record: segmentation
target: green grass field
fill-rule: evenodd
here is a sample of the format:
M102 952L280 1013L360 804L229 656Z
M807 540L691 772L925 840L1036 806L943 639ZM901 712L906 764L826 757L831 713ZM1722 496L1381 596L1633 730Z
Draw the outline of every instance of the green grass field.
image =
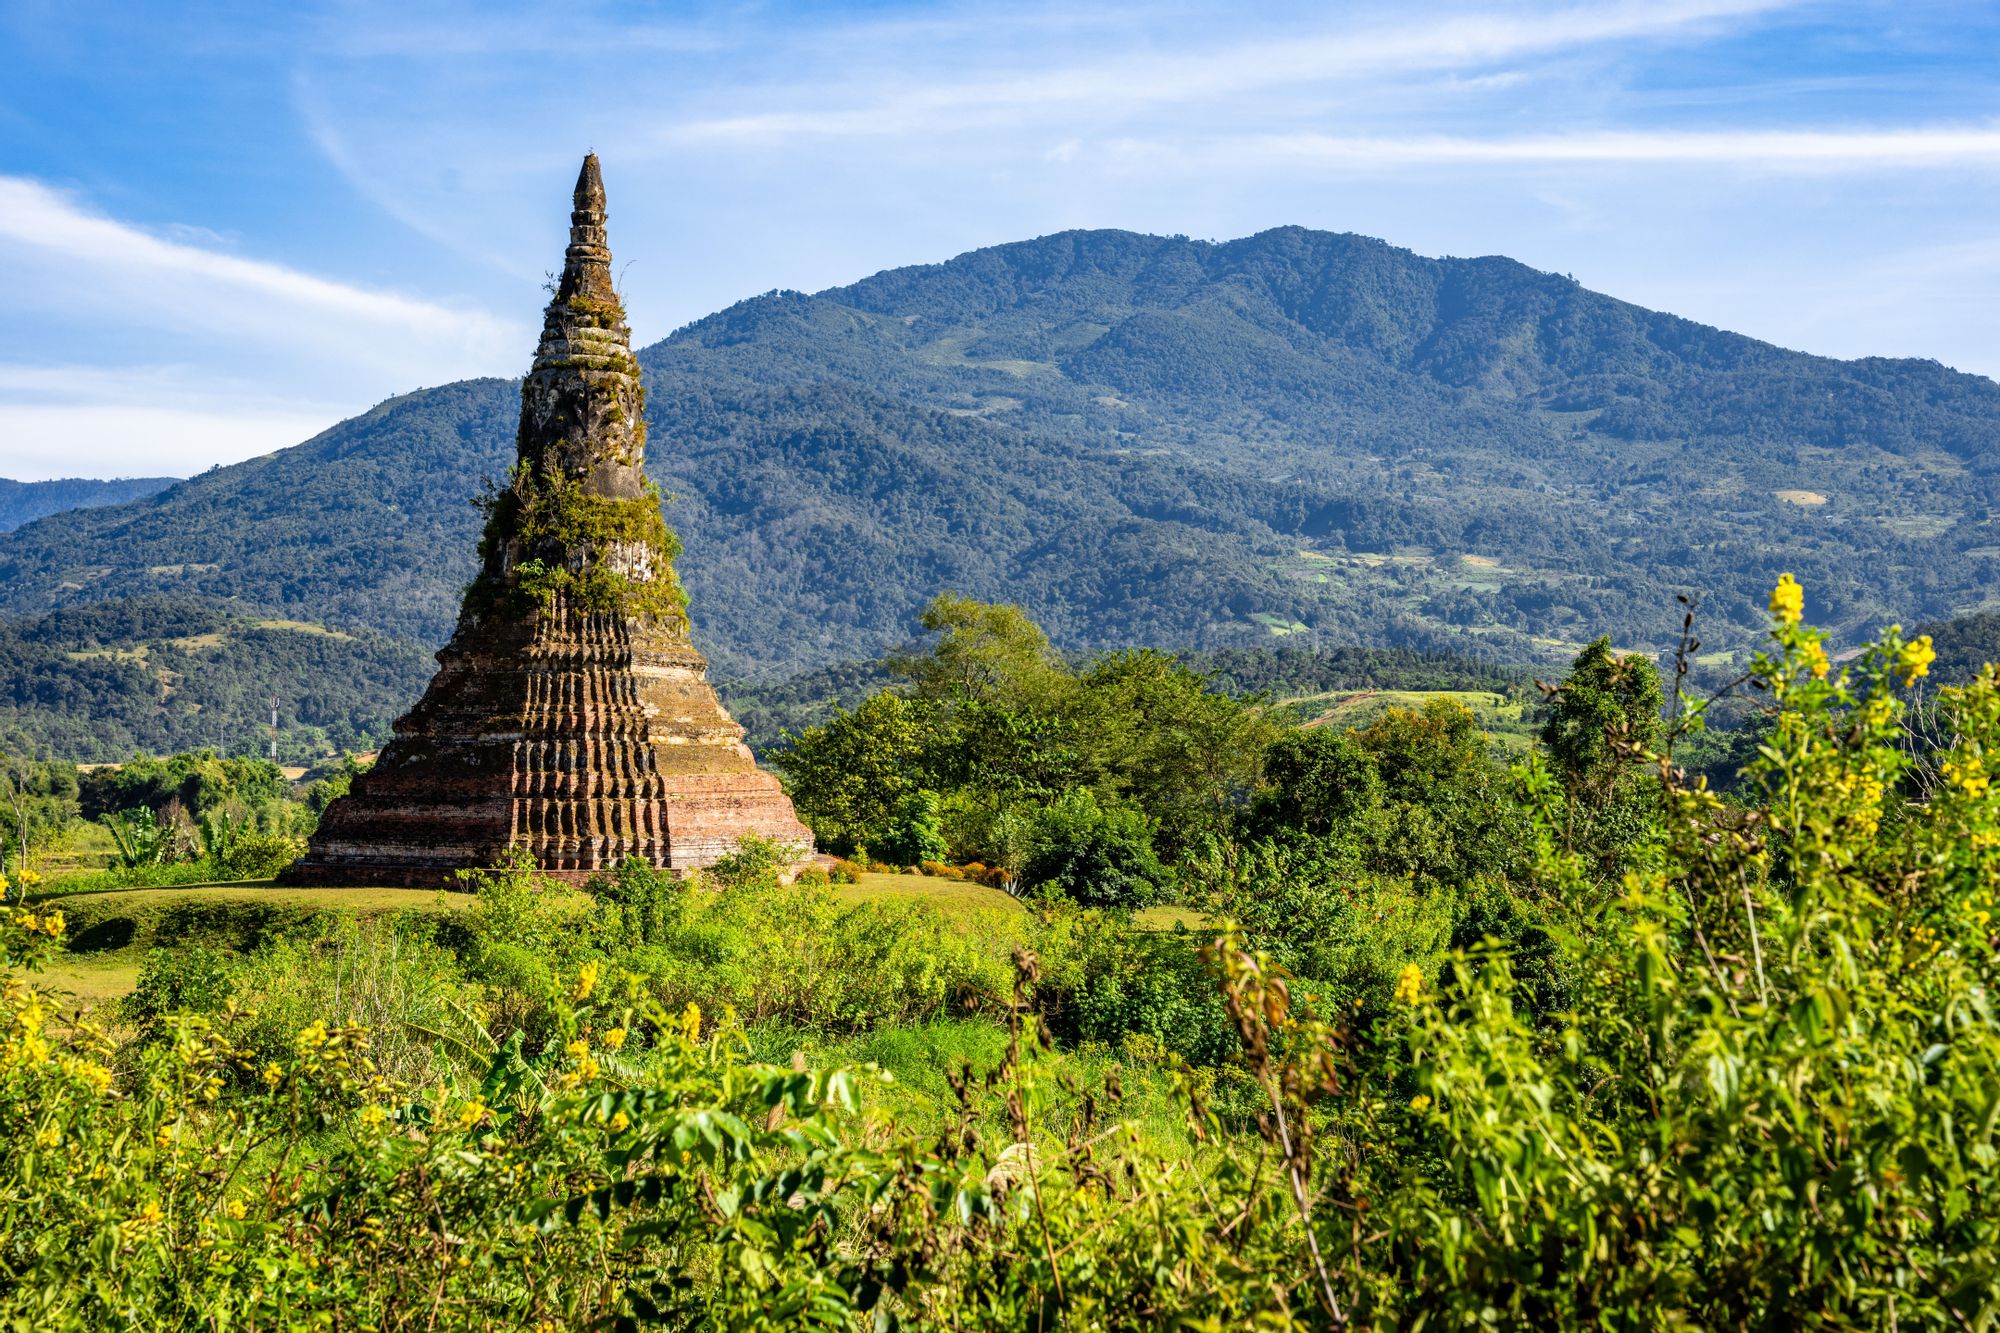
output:
M276 887L266 880L239 883L127 889L49 896L38 905L61 909L70 922L71 949L41 974L51 988L73 995L79 1007L117 998L132 990L142 961L149 950L186 942L224 948L250 948L270 933L308 920L319 911L347 911L363 917L391 915L406 910L437 913L461 910L471 899L427 890L388 888L305 889Z
M233 883L138 888L48 895L39 906L60 908L70 920L72 948L42 974L45 984L73 996L78 1007L102 1003L131 992L144 956L152 949L190 942L232 949L252 948L270 933L303 923L319 912L349 912L366 919L407 911L447 913L463 910L472 900L469 895L432 890L380 887L328 888L278 887L268 880ZM918 875L866 873L859 884L835 886L842 902L921 902L939 911L956 929L968 935L999 927L1028 909L1022 902L999 890L970 882ZM1207 923L1200 914L1183 907L1153 907L1135 913L1135 922L1147 930L1202 929Z

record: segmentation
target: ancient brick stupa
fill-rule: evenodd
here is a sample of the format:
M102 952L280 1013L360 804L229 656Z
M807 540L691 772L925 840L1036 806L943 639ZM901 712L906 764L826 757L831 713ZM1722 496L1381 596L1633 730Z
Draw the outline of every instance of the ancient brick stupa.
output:
M645 430L640 372L611 274L600 163L591 154L578 177L564 270L523 389L517 460L509 485L495 495L481 546L483 570L467 592L458 625L424 698L398 722L376 765L327 810L306 856L287 872L287 881L314 884L444 885L462 868L494 866L518 848L549 874L577 881L630 857L674 869L708 865L751 833L810 850L811 839L776 780L760 770L706 678L706 661L690 642L686 602L673 568L678 546L642 467Z

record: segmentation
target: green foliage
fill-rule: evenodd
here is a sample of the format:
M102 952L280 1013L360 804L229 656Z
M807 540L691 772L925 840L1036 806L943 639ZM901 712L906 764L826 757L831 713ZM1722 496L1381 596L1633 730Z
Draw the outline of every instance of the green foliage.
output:
M1078 790L1101 794L1106 805L1135 807L1170 859L1199 838L1226 827L1232 809L1246 798L1272 730L1256 706L1217 691L1212 681L1165 654L1143 649L1104 655L1079 674L1053 652L1039 628L1016 606L992 606L946 595L925 613L937 640L891 660L893 672L910 682L908 693L886 689L789 741L773 758L784 769L797 807L826 847L846 852L865 842L876 854L905 865L953 854L1019 867L1033 812ZM939 796L938 841L919 845L899 832L927 791Z
M822 847L848 852L868 839L869 831L886 823L900 799L916 790L932 769L932 754L942 746L935 707L886 690L871 696L851 712L837 712L833 719L796 737L775 758L783 768L796 807L813 828Z
M585 889L615 909L602 928L609 944L614 948L628 950L663 941L681 918L687 884L677 875L634 857L626 857L610 875L595 876Z
M1241 822L1245 836L1253 840L1302 834L1333 844L1327 855L1368 873L1408 881L1420 888L1453 892L1486 876L1522 877L1527 843L1523 812L1514 798L1511 781L1471 713L1453 700L1433 697L1419 711L1389 708L1365 728L1337 733L1324 727L1281 736L1267 757L1267 783Z
M1344 736L1281 741L1257 837L1205 836L1181 858L1181 881L1224 920L1203 943L1055 902L957 928L930 907L844 901L828 882L780 880L791 850L757 842L686 884L631 866L579 892L511 866L477 880L463 939L420 923L266 920L225 958L223 922L187 921L178 953L149 958L125 1043L65 1010L28 976L85 923L39 906L0 914L0 1323L50 1329L157 1326L880 1328L1982 1328L2000 1316L2000 1213L1988 1188L2000 1130L1995 912L2000 912L2000 670L1940 692L1946 742L1928 800L1908 803L1907 700L1935 651L1895 629L1839 670L1782 584L1772 648L1753 669L1776 711L1733 802L1664 771L1645 792L1658 815L1587 846L1574 838L1578 789L1540 755L1503 774L1462 710L1393 711ZM928 1087L901 1100L880 1071L810 1058L828 1049L891 1052ZM1130 821L1080 786L1039 808L1084 833ZM1159 1125L1156 1089L1171 1081L1185 1101L1179 1125Z
M123 597L0 621L0 716L51 754L82 762L117 763L134 755L219 748L234 756L265 754L273 696L278 700L280 756L287 763L313 763L334 752L371 749L435 669L428 647L356 627L335 634L316 624L245 615L240 605L221 607L181 595Z
M255 809L268 806L284 797L288 785L278 768L262 758L225 758L206 750L159 757L136 756L119 765L96 769L84 777L81 792L83 814L91 818L141 807L159 813L176 804L196 821L228 804Z
M944 592L929 602L919 619L922 629L938 636L927 650L893 656L886 663L891 673L910 682L916 697L938 703L961 702L991 704L1013 709L1052 709L1075 688L1074 678L1041 629L1019 605L987 603Z
M950 849L944 835L940 802L936 793L921 789L903 794L885 821L873 828L866 843L875 854L894 864L905 866L937 861L949 854Z
M22 869L30 869L35 852L60 845L76 826L80 813L78 772L73 764L36 758L32 741L16 737L10 746L0 746L0 868L11 869L19 879Z
M1142 908L1165 897L1170 878L1154 854L1151 833L1143 816L1130 807L1101 805L1088 789L1072 789L1036 813L1028 827L1020 879L1023 890L1039 895L1059 897L1086 907Z
M550 609L560 596L585 613L625 612L685 624L687 599L673 568L682 546L665 522L659 490L648 480L643 495L628 499L593 494L581 480L523 462L514 467L512 486L488 496L486 531L479 547L488 567L466 590L466 607L488 611L503 598L514 613ZM519 558L510 571L499 567L500 544L509 542Z
M1350 732L1324 727L1293 731L1278 738L1265 757L1266 789L1260 793L1253 819L1259 827L1295 829L1318 837L1362 822L1382 806L1387 794L1374 754Z
M729 1008L754 1025L780 1023L797 1031L850 1032L947 1016L995 1012L1005 1004L1007 935L997 932L987 939L969 939L929 906L903 902L842 903L830 885L800 881L786 886L766 877L691 894L678 921L662 939L621 959L618 966L642 978L639 984L667 1009L694 1003L713 1009Z
M1620 774L1627 771L1632 753L1657 751L1662 737L1662 695L1658 673L1651 662L1634 656L1618 657L1611 652L1609 638L1599 638L1577 655L1565 680L1552 696L1540 738L1556 771L1571 790L1590 789L1601 798L1607 797Z
M167 1034L167 1018L177 1015L217 1013L236 991L225 954L201 944L190 944L177 948L155 948L142 961L135 988L120 1004L120 1015L133 1026L142 1041L155 1042Z
M369 763L363 763L351 754L342 754L332 771L311 780L305 791L304 804L315 824L334 801L349 793L354 779L373 766Z
M48 515L75 509L117 504L154 495L177 482L176 477L89 479L75 478L28 482L0 479L0 532L5 532Z
M1051 913L1038 922L1033 941L1042 973L1037 997L1052 1032L1064 1039L1100 1043L1113 1048L1148 1048L1197 1065L1217 1066L1235 1052L1237 1043L1214 980L1199 958L1196 939L1186 934L1148 935L1127 929L1116 914L1084 911Z

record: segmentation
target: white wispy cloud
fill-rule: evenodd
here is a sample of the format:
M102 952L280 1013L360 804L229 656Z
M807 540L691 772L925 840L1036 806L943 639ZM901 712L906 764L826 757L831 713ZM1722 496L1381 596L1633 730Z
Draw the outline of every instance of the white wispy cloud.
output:
M197 281L209 289L211 300L272 302L290 310L456 338L489 331L496 322L479 312L336 282L268 261L244 258L156 234L88 209L63 192L31 179L0 175L0 245L35 251L46 259L74 261L103 281L119 275Z
M1344 136L1310 133L1220 136L1191 141L1114 140L1105 146L1112 156L1158 164L1177 162L1207 169L1217 164L1268 165L1278 161L1338 167L1403 167L1433 164L1531 163L1678 163L1873 169L2000 163L2000 126L1928 126L1922 127L1773 130L1608 130L1498 138L1459 136Z
M0 363L0 475L26 479L76 474L83 459L91 473L175 474L292 445L391 393L480 373L505 372L532 342L528 329L479 310L356 285L219 249L220 237L197 225L149 229L111 217L38 180L0 175L0 318L39 332L37 341L60 356L100 358L86 363Z
M1004 122L1065 116L1092 109L1136 110L1241 96L1265 90L1359 78L1378 81L1413 72L1460 70L1607 43L1685 37L1792 6L1797 0L1642 0L1638 2L1580 6L1529 14L1456 13L1404 25L1324 30L1204 49L1114 58L1030 73L949 78L876 97L863 92L880 81L819 89L791 89L791 101L808 103L777 110L689 119L664 131L668 141L777 141L797 137L928 134L945 127L989 126Z
M216 464L244 461L302 441L324 429L334 418L305 412L245 412L234 407L212 411L154 405L40 404L0 402L0 440L6 441L0 473L14 480L42 480L78 476L186 476Z

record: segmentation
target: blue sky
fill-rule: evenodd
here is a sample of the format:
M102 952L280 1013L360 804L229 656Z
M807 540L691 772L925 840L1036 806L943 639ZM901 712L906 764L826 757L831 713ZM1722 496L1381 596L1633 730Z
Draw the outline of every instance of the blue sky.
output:
M0 476L183 474L283 447L390 394L474 374L517 375L530 358L546 271L560 262L568 184L586 147L603 155L622 281L640 340L772 287L819 289L887 268L1071 227L1119 227L1225 239L1288 223L1376 235L1426 254L1506 254L1624 298L1825 355L1924 355L1981 375L2000 371L2000 5L1579 0L1553 4L728 4L135 4L0 0Z

